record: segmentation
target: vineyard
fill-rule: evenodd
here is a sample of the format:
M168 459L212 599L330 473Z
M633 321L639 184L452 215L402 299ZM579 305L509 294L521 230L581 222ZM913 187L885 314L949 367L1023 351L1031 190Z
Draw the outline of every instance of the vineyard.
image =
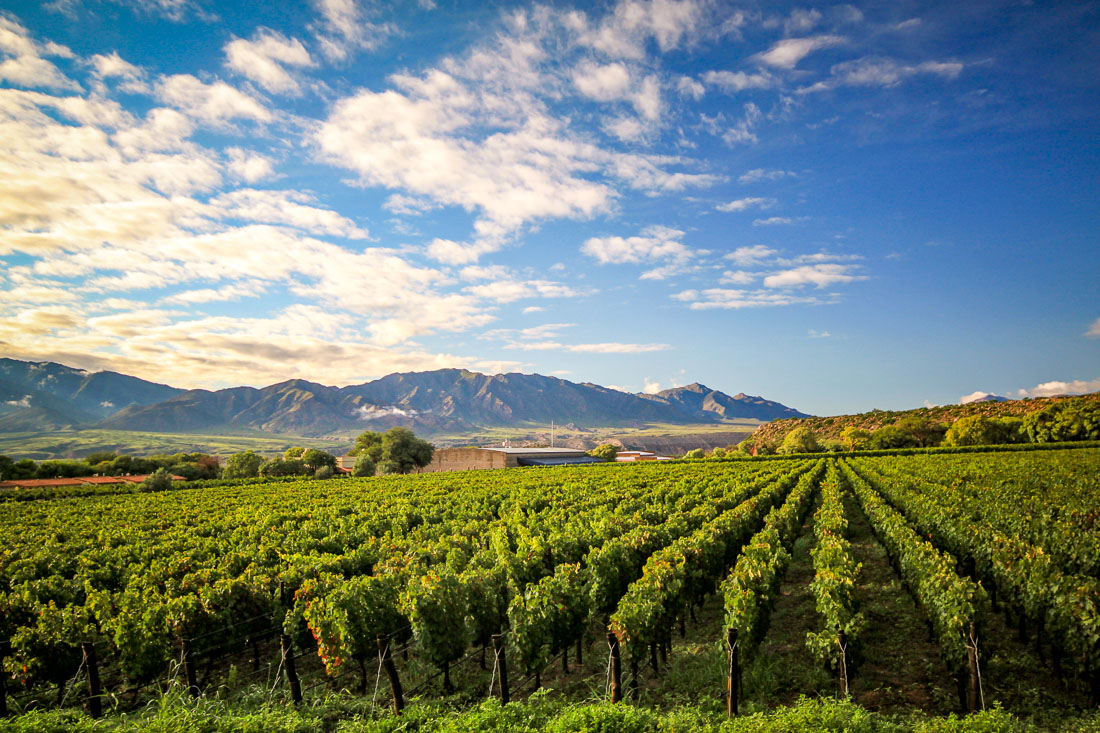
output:
M529 710L548 694L614 708L694 709L709 720L736 718L793 703L799 694L852 700L873 710L968 714L1005 707L1018 716L1100 726L1095 710L1100 702L1100 448L1070 450L660 463L230 485L164 492L42 497L0 503L0 666L0 714L22 717L58 708L108 718L137 711L158 698L285 701L289 714L329 700L362 699L355 715L378 721L415 715L440 701L466 709L490 698Z

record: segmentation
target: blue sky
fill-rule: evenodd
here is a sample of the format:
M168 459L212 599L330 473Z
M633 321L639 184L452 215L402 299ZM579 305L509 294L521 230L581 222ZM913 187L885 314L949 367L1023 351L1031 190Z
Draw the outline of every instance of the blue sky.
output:
M723 391L755 393L817 415L951 403L978 391L1020 396L1100 390L1100 6L1096 3L730 3L717 0L631 0L594 4L307 1L237 4L207 0L58 0L4 3L0 32L0 355L118 371L186 387L261 386L297 376L332 385L357 383L392 372L459 366L480 370L537 372L643 392L698 381Z

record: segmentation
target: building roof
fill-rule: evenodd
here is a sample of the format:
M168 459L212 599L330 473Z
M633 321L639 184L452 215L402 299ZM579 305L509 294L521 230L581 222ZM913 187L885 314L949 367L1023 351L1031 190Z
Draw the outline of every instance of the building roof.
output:
M585 451L578 449L541 447L525 448L483 447L481 449L515 455L584 455Z
M603 459L596 457L584 455L582 450L582 455L577 456L545 457L519 457L516 462L521 466L547 466L570 465L582 465L594 463L605 463Z

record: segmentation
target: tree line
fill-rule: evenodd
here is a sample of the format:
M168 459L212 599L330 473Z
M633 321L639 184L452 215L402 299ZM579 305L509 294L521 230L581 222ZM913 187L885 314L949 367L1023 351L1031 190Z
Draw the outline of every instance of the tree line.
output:
M31 459L14 460L6 455L0 455L0 480L71 478L97 476L118 476L140 474L151 474L161 469L189 480L212 479L219 477L220 463L218 456L201 453L160 454L144 457L117 454L113 451L96 451L81 459L63 459L36 461Z
M6 455L0 455L0 480L17 480L158 474L170 483L170 475L182 476L186 480L256 478L298 476L325 479L336 474L337 460L336 455L319 449L293 445L280 456L268 457L249 450L230 455L222 466L219 457L203 453L160 454L144 457L117 454L112 451L96 451L81 459L63 459L36 461L31 459L14 460ZM418 437L409 428L395 427L383 433L367 431L358 436L349 454L357 457L352 476L373 476L377 474L404 474L431 463L435 446Z
M769 441L752 435L736 447L739 452L747 454L791 454L948 446L967 446L1100 440L1100 402L1065 401L1051 404L1045 408L1021 417L1012 416L996 417L977 415L962 417L949 424L938 422L926 416L911 415L894 423L871 430L850 426L844 427L839 439L822 439L807 426L798 426L786 433L781 442Z
M383 433L366 431L359 435L348 455L357 458L351 473L358 478L381 474L405 474L429 464L434 454L434 445L416 437L412 430L402 427L395 427ZM221 476L228 479L262 477L311 476L320 480L334 475L337 463L335 455L319 450L292 446L281 456L266 459L250 450L231 455L227 460Z

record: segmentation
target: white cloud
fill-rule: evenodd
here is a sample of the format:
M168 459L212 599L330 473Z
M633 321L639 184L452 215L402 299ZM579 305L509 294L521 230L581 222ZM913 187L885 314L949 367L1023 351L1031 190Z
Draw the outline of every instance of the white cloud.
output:
M541 306L528 306L523 309L522 312L525 316L526 315L543 312L547 309Z
M956 79L965 66L960 62L950 62L929 61L914 65L904 65L890 58L876 57L865 57L833 65L829 79L798 90L801 93L822 91L844 86L867 86L892 87L911 77L922 74L939 76L948 79Z
M501 247L498 243L490 241L484 241L472 243L464 243L446 239L436 238L428 246L426 252L429 257L444 264L455 265L463 265L477 262L482 255L496 251Z
M653 38L663 53L680 46L683 41L693 38L704 19L706 4L698 0L620 0L612 11L596 26L591 27L584 13L574 12L566 17L567 26L575 33L579 43L597 50L611 58L642 59L646 56L645 42Z
M986 398L995 397L995 394L982 391L976 391L972 393L959 398L958 403L962 405L985 400Z
M749 184L764 180L774 181L789 177L796 177L797 173L785 170L770 170L760 168L750 170L740 176L737 180L742 184Z
M164 298L159 302L166 304L184 305L217 302L234 301L243 298L258 297L266 291L267 286L261 282L251 282L225 286L215 289L206 288L184 291Z
M751 266L760 263L777 255L777 251L766 246L762 245L754 245L750 246L742 246L723 256L741 266Z
M567 344L550 341L541 342L521 342L507 345L503 348L530 351L557 351L575 353L617 354L630 354L649 353L671 349L669 344L657 343L639 344L614 342Z
M236 147L231 147L226 149L230 159L228 166L230 172L239 179L249 183L254 183L274 175L274 168L272 159L257 152Z
M715 206L716 210L724 212L735 212L744 211L750 208L759 208L763 209L770 208L776 205L777 201L773 198L755 197L746 197Z
M492 329L481 334L477 338L481 340L505 340L511 343L515 343L519 340L544 340L550 338L557 338L563 329L577 327L577 323L548 323L537 326L531 326L519 329Z
M1088 337L1100 337L1100 317L1097 320L1093 322L1087 331L1085 335Z
M670 296L675 300L688 303L691 310L734 309L777 307L796 305L815 305L836 302L832 299L824 299L813 296L794 295L789 293L778 293L768 290L755 290L712 288L703 290L687 290Z
M145 79L145 73L143 69L128 62L121 58L116 50L108 55L99 54L93 55L90 59L94 69L94 75L100 79L120 79L119 88L123 91L135 94L145 94L149 92L149 86Z
M30 399L30 395L26 395L19 400L11 400L4 403L9 406L22 407L29 408L31 405Z
M757 142L757 137L753 130L759 123L762 117L762 113L757 105L751 102L744 105L744 115L742 119L727 129L722 134L722 138L725 143L731 145Z
M504 279L509 277L509 273L508 268L500 265L486 266L475 266L463 267L459 272L459 276L462 280L469 281L474 281L491 279L498 280Z
M806 10L802 9L794 9L784 23L784 30L789 35L808 32L820 23L822 19L822 13L815 9Z
M688 98L698 101L704 97L706 89L703 84L688 76L682 76L677 79L676 87L677 91L681 97Z
M773 217L753 219L752 226L766 226L787 225L803 223L808 220L808 217L783 217L778 216Z
M55 64L45 59L44 56L71 58L73 54L68 48L53 43L41 44L34 41L26 28L10 15L0 12L0 53L4 57L0 64L0 79L26 87L65 90L80 90L80 85L61 72Z
M635 109L642 117L652 122L659 119L663 110L663 105L660 94L660 85L656 75L648 75L642 81L639 87L632 97L632 102Z
M809 338L814 339L822 339L829 338L833 335L828 331L820 331L813 329L809 329L808 334Z
M842 37L830 35L821 35L812 37L783 39L774 44L768 51L758 54L753 58L767 65L784 69L794 69L797 64L807 56L819 50L844 44L847 40Z
M365 239L369 237L368 232L337 212L311 205L316 200L308 194L296 191L280 191L249 189L239 189L213 198L208 202L219 210L219 215L245 221L287 225L308 233L345 237L352 239Z
M1045 397L1061 395L1072 395L1083 394L1100 391L1100 378L1091 380L1053 381L1040 384L1030 389L1022 389L1018 391L1019 397Z
M724 271L719 281L719 284L728 285L747 285L752 283L760 277L759 273L750 272L742 270L736 271Z
M156 85L156 94L158 99L192 117L217 127L225 127L231 120L242 119L265 123L273 120L273 114L259 100L221 81L208 84L191 75L180 74L161 78Z
M612 63L604 65L596 64L590 61L585 61L574 70L572 76L574 86L584 95L594 100L606 102L624 99L627 95L631 87L631 78L627 67L621 63Z
M194 0L113 0L118 4L132 6L133 10L140 13L160 16L176 22L182 22L190 12L196 13L202 16L203 11L196 6ZM68 4L69 0L58 0L59 5L62 1Z
M690 258L693 253L679 240L685 235L683 231L659 227L652 227L643 231L642 236L626 237L594 237L585 241L581 248L581 252L596 259L600 264L617 263L646 264L666 259L683 260Z
M637 119L630 117L620 117L611 119L605 121L603 126L606 132L625 142L635 142L644 138L647 132L647 126Z
M705 83L728 93L734 93L749 89L765 89L774 85L774 80L767 72L748 73L740 71L736 72L722 71L708 71L703 74L702 78Z
M574 297L580 294L576 290L562 283L544 280L530 280L526 281L510 280L502 280L484 284L468 287L466 291L479 298L500 303L507 303L522 299L535 298L557 298Z
M769 275L764 278L763 283L766 287L773 288L798 287L811 284L819 288L823 288L827 285L846 283L867 279L866 276L852 274L852 270L857 266L837 264L833 263L801 266Z
M475 99L457 80L433 71L429 96L406 96L394 91L378 93L365 91L337 103L328 119L321 126L317 138L324 160L357 171L365 184L404 190L418 196L426 196L442 204L480 210L490 220L512 230L531 218L587 218L608 208L615 194L609 186L580 177L579 172L592 168L586 148L560 137L561 124L548 118L533 119L508 132L498 132L479 141L459 134L475 112Z
M302 68L315 65L302 43L297 38L289 38L277 32L266 29L259 29L251 40L235 39L225 45L226 66L257 83L266 90L273 93L300 93L300 85L293 75L286 70L287 66Z
M658 394L661 390L661 386L659 382L655 380L651 380L649 377L645 377L644 380L643 393L648 394Z
M372 405L362 405L358 411L358 416L361 420L370 421L391 417L415 417L420 412L410 409L404 409L394 406L389 406L383 407Z
M397 33L398 29L391 23L374 23L366 19L367 14L357 0L312 0L321 17L311 28L323 53L330 60L339 62L346 61L356 50L375 50L389 37Z

